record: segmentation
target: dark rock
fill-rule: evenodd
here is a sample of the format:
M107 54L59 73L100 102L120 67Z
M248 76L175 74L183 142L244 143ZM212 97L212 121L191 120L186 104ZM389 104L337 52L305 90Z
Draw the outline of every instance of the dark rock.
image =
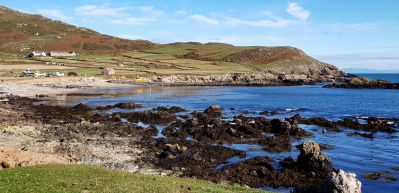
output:
M281 162L280 160L280 164L283 168L290 169L295 169L296 167L296 160L295 160L291 157L287 157L289 158L284 158Z
M396 132L396 129L392 127L394 125L390 124L392 121L386 119L372 118L368 118L367 120L367 124L361 124L357 119L353 118L345 118L342 120L337 122L337 124L343 127L344 127L355 130L361 130L371 132L378 132L376 131L392 133Z
M287 119L283 121L282 121L278 119L272 119L274 120L270 121L271 127L272 129L270 130L274 133L276 133L284 135L288 135L298 137L307 137L311 136L309 133L304 130L300 128L295 120L291 120Z
M174 106L173 106L169 108L167 107L159 107L152 109L155 111L166 111L166 112L174 114L174 113L185 112L186 110L180 107Z
M177 116L173 114L169 113L165 111L144 111L142 112L120 113L118 113L122 118L126 118L131 122L141 122L139 121L149 124L167 124L172 122L176 120L177 118Z
M305 119L300 117L299 115L295 115L292 119L297 120L299 123L309 125L315 125L326 128L330 130L339 131L338 126L338 124L332 121L330 121L322 117L317 117Z
M352 132L354 133L349 133L348 136L358 136L366 138L373 139L375 138L374 134L370 133L366 133Z
M211 106L203 112L205 113L209 116L214 117L221 117L222 113L222 109L221 106L217 105L212 105L214 106Z
M297 160L297 166L299 170L305 171L330 172L333 170L332 163L329 157L321 153L320 147L317 143L310 141L308 141L298 146L300 153Z
M74 77L78 76L78 73L74 72L68 72L67 76L76 76Z
M391 182L398 181L398 179L396 177L392 176L390 172L385 171L383 172L378 172L366 173L362 175L364 178L369 180L383 182Z
M264 139L259 140L258 143L258 144L263 146L265 151L270 152L286 152L291 151L291 141L289 136L276 136L274 137L268 137Z
M281 114L280 112L276 111L265 111L258 114L263 115L268 115L266 116Z
M142 105L140 105L133 103L118 103L113 106L121 109L131 109L142 108Z
M84 104L81 103L76 105L71 109L82 111L87 111L92 110L90 107Z
M337 88L356 89L399 89L399 83L391 83L385 80L370 80L364 77L355 77L350 80L345 82L346 83L335 83L324 86L323 88Z
M99 106L94 109L99 110L108 110L116 108L125 109L131 109L142 108L143 106L139 104L131 103L118 103L114 105L100 106Z

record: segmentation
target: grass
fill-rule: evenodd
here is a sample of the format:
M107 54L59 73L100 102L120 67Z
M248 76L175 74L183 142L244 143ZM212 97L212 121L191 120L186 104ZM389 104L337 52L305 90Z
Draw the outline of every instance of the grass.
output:
M147 52L152 53L168 54L170 55L177 56L181 56L194 51L196 53L200 55L205 58L217 61L220 61L225 57L231 54L239 52L248 49L255 48L253 47L239 47L226 44L192 44L187 43L183 44L171 45L164 47L155 49L147 50Z
M81 54L74 58L38 58L30 59L14 57L1 52L0 55L3 59L0 62L0 79L7 79L21 73L22 69L34 69L32 64L39 65L47 65L49 68L41 68L41 72L52 72L57 71L56 64L65 64L69 67L74 67L74 69L58 70L62 72L68 72L72 71L76 72L81 76L101 76L101 68L110 67L117 69L117 77L133 78L138 76L143 77L170 75L205 75L216 74L239 73L247 73L258 72L262 70L277 67L291 67L297 65L303 64L306 60L297 59L276 61L272 63L264 64L236 63L222 61L226 56L249 49L258 48L256 47L239 47L226 44L211 43L211 44L182 43L178 44L173 44L154 49L150 49L141 51L132 51L119 55L114 55L106 54L102 55L88 54ZM195 59L182 58L181 56L190 52L194 52L200 55L199 60ZM18 68L9 68L10 65L15 65L19 63ZM123 68L119 68L119 64L124 64ZM4 66L2 69L1 64Z
M178 193L182 192L203 193L231 193L235 192L240 193L258 193L265 192L236 185L221 185L201 180L173 177L165 177L128 173L117 171L104 169L99 167L80 165L44 165L31 167L10 169L0 171L0 192L5 193L22 193L27 192L32 193L45 193L49 192L56 193L65 193L70 192L83 193L101 193L105 192L132 193L150 193L155 192L164 193Z

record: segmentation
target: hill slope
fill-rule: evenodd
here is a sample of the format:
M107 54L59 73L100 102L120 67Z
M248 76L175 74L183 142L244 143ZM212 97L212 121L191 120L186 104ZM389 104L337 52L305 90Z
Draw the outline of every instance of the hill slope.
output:
M49 19L42 16L23 13L4 7L0 7L0 52L17 53L26 53L36 50L76 51L81 55L77 58L71 58L55 62L71 64L78 68L80 73L98 75L98 69L109 66L119 66L124 63L125 68L120 68L118 73L126 77L133 77L130 75L156 76L153 80L159 80L163 82L197 84L237 84L242 85L253 84L270 85L277 81L291 80L296 81L302 81L306 83L342 80L347 75L334 66L317 60L309 56L300 49L291 47L237 46L220 43L211 43L203 44L194 42L165 44L161 45L142 40L127 40L101 34L92 30L78 27ZM0 58L6 64L21 63L20 60ZM46 63L50 62L42 59L35 59L36 63ZM89 54L97 54L97 56L85 58L83 56ZM31 61L25 61L25 63L31 63ZM166 81L163 77L167 77Z
M176 43L165 45L159 48L146 50L147 53L172 55L178 58L204 61L223 62L227 64L233 63L248 67L255 70L255 72L268 72L276 75L281 74L303 75L307 76L336 77L344 77L346 74L334 66L317 60L311 57L301 50L293 47L272 47L250 46L235 46L227 44L217 43L211 43L203 44L191 42L192 43Z
M154 47L155 44L148 41L140 40L127 40L104 35L89 29L81 28L58 21L51 20L42 16L23 13L1 6L0 7L0 51L4 52L23 53L35 50L52 50L75 51L87 53L95 53L99 54L104 53L109 53L122 52L132 50L142 49Z

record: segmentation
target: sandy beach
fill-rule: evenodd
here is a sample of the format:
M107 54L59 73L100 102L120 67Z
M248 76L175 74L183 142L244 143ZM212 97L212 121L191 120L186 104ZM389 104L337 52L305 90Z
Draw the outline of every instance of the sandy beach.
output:
M80 77L61 77L57 78L48 78L26 79L22 79L10 81L5 81L0 84L0 92L23 97L34 97L42 95L50 96L69 93L76 92L86 89L104 88L111 87L127 87L132 85L123 84L111 83L104 79L92 77L86 77L88 78Z

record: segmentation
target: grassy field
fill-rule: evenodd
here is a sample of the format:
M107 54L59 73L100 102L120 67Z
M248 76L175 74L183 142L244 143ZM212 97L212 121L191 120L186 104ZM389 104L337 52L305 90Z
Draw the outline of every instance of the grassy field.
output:
M39 58L31 59L3 57L0 63L0 74L2 78L9 77L14 77L20 74L25 68L34 71L38 70L42 72L52 72L57 71L66 73L71 71L76 72L81 76L101 76L101 69L105 67L111 67L117 70L117 77L135 78L138 76L143 77L147 77L155 75L203 75L225 73L242 73L251 72L255 71L252 67L234 63L211 61L204 61L191 59L177 58L176 56L169 54L147 53L137 51L133 52L128 52L121 56L103 55L85 55L74 58L56 59L58 58ZM123 67L119 67L119 64L123 64ZM67 68L63 68L64 64Z
M135 193L178 193L182 192L203 193L231 193L235 192L240 193L265 193L265 192L253 189L246 188L238 185L220 185L200 180L172 177L164 177L139 174L134 174L111 170L107 170L99 167L78 165L46 165L33 167L10 169L0 171L0 192L5 193L21 193L25 192L34 193L48 193L46 192L59 193L73 192L80 193L98 193L102 192Z
M117 70L117 77L122 77L130 79L134 79L138 77L149 77L155 75L205 75L231 73L246 73L257 72L263 69L278 67L287 67L303 63L305 60L284 60L266 64L253 64L226 62L222 59L228 55L257 47L239 47L226 44L206 44L183 43L179 44L172 44L158 48L139 51L133 51L115 55L106 54L102 55L98 55L82 54L74 58L39 58L27 59L9 55L11 54L0 53L0 71L1 79L5 79L18 76L25 68L34 71L38 70L42 72L53 72L57 71L67 73L72 71L77 73L81 76L101 76L101 69L105 67L111 67ZM192 52L200 55L200 58L191 59L182 57L183 55Z

